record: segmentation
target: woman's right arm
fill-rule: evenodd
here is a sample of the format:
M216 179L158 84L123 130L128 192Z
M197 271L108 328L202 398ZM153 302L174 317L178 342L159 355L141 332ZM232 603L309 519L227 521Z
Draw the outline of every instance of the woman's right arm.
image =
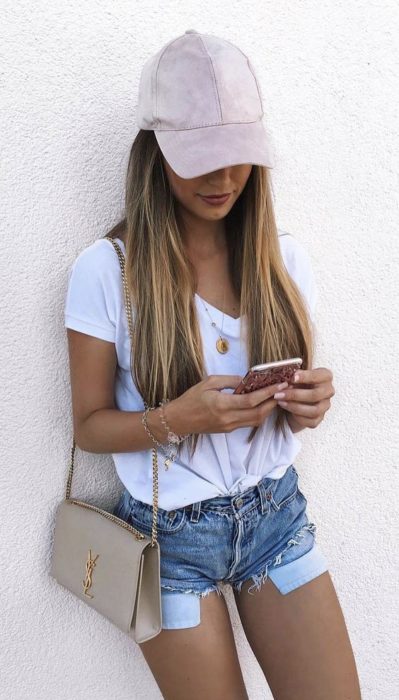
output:
M139 411L123 411L116 408L114 398L114 391L117 357L114 343L71 329L67 327L74 435L77 446L83 450L94 453L115 453L139 451L151 448L155 445L141 422L144 409ZM167 442L165 429L160 419L159 409L147 413L147 423L150 430L157 440L166 446ZM176 430L171 400L165 411L171 430Z

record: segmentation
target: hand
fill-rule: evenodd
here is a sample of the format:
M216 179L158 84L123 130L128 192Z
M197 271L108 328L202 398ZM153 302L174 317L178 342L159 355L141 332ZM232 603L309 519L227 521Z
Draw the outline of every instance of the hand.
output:
M228 433L238 428L259 426L272 412L277 405L277 401L273 398L273 394L278 390L279 383L244 394L221 393L220 388L236 388L243 377L234 375L211 375L191 387L185 392L165 406L166 420L172 431L179 434L196 433L215 433L224 432ZM288 387L288 383L283 381L284 385Z
M333 377L331 370L324 368L317 368L310 370L297 370L294 374L299 376L299 383L290 384L284 392L284 397L280 397L276 394L274 394L278 404L284 408L290 415L288 418L291 426L291 421L301 429L306 427L313 428L317 427L324 418L325 414L331 405L330 399L336 393L332 383Z

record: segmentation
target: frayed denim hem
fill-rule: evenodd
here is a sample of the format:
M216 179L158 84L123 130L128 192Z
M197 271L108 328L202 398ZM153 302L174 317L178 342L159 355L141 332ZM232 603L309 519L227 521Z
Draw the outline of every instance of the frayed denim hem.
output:
M183 589L175 587L165 585L161 584L161 593L163 589L171 591L174 591L185 594L194 594L201 598L207 596L213 591L217 592L219 596L223 594L222 588L217 584L212 586L208 588L203 591L199 591L194 589Z
M294 537L289 540L286 547L281 552L271 559L263 566L261 571L249 577L254 583L248 590L249 595L254 595L251 592L254 587L257 592L263 583L267 580L269 567L281 564L282 557L284 554L291 546L301 544L296 538L304 537L307 530L313 533L316 531L316 527L315 523L309 523L300 528ZM240 592L243 584L248 578L244 581L231 583L234 590Z

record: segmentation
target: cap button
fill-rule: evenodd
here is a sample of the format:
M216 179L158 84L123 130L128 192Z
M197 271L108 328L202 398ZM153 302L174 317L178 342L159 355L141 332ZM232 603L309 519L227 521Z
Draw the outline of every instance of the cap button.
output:
M194 33L198 33L198 31L194 29L188 29L190 30L186 30L185 33L186 34Z

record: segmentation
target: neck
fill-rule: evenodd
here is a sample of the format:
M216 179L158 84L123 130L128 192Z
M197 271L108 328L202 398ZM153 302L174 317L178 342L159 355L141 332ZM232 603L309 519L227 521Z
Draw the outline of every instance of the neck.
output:
M186 251L190 258L198 262L210 260L223 254L226 250L226 238L225 225L223 220L211 221L190 217L190 218L182 216L180 222L181 234Z

